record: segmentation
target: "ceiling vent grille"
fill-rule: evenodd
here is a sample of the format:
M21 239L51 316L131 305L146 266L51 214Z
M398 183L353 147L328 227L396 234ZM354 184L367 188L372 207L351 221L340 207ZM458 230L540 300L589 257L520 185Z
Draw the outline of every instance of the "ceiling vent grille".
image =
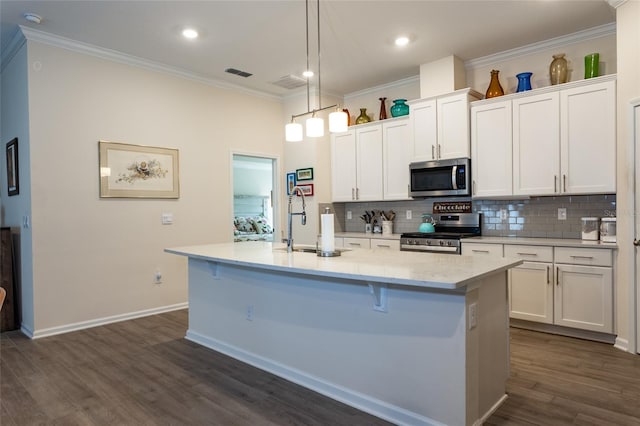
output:
M286 89L293 89L301 87L306 85L307 83L306 79L299 77L290 74L282 77L278 80L270 83Z
M229 68L225 69L225 72L236 75L246 78L252 76L253 74L233 68Z

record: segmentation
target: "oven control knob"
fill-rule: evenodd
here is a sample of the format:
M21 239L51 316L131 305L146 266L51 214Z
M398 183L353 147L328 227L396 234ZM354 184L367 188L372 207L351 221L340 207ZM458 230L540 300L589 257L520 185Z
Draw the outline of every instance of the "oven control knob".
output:
M447 243L448 246L451 246L452 244L451 240L450 242L449 240Z
M445 242L442 240L438 243L442 246L444 246Z

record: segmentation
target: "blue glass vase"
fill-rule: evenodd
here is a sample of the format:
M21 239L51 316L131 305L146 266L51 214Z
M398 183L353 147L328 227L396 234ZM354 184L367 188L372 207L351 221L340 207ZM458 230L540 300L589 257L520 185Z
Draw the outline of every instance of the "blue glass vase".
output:
M516 92L520 92L527 91L532 89L530 80L532 73L530 72L526 72L518 74L516 76L518 80L518 84Z
M392 117L397 117L407 115L409 114L409 107L406 103L406 99L395 99L397 100L393 100L394 104L390 109L390 110Z

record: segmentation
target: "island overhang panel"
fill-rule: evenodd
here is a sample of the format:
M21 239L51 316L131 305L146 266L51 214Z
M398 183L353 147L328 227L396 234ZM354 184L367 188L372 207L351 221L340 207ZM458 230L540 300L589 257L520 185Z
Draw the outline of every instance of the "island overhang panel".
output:
M187 338L397 424L474 424L489 414L505 398L505 383L508 376L508 317L505 270L519 262L504 261L481 268L460 256L414 254L400 253L387 254L374 250L354 250L337 259L320 258L308 253L282 253L267 243L250 244L243 255L238 248L223 244L166 250L189 257L189 326ZM450 269L452 276L462 263L479 275L477 279L460 277L467 284L443 289L444 282L416 280L415 285L408 285L407 276L418 276L425 263L431 263L431 277ZM383 270L372 266L381 262L409 266L413 260L422 262L413 272L396 272L397 277L385 277L383 272L374 281L369 273ZM475 311L475 326L470 327L469 311Z

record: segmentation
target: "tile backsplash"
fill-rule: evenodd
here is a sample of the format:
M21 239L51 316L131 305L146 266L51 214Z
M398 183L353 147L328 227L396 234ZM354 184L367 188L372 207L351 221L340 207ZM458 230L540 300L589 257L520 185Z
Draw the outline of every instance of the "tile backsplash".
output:
M473 211L482 213L482 236L509 236L559 238L581 238L581 217L604 217L616 215L616 197L613 193L603 195L584 195L536 197L516 200L472 200ZM433 201L464 201L470 198L458 197L454 198L434 198L419 200L359 203L337 203L333 204L337 217L337 228L349 232L364 232L364 223L360 216L367 210L392 210L397 214L394 223L394 233L414 232L419 228L422 213L432 213ZM558 211L561 207L566 209L566 220L558 220ZM407 219L407 211L411 211L411 219ZM351 220L347 218L351 211Z

